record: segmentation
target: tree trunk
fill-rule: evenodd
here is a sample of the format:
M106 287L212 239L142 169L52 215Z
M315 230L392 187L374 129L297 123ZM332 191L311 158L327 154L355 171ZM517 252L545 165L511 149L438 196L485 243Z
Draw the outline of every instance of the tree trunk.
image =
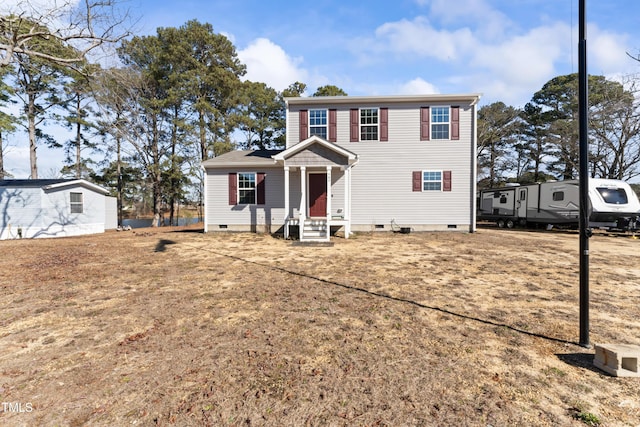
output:
M29 93L28 98L27 114L28 122L28 131L30 151L30 161L31 179L38 179L37 160L37 152L36 154L37 147L36 143L35 106L35 97Z
M80 110L80 97L81 96L77 95L76 104L76 117L77 121L76 126L76 178L80 179L82 174L81 165L81 145L82 137L81 133Z
M159 147L158 123L156 118L154 115L153 122L153 137L151 150L152 152L152 169L153 191L153 204L154 220L151 227L158 227L160 218L161 210L162 193L161 192L161 171Z
M3 180L5 176L4 164L3 155L3 151L4 147L3 146L3 136L1 132L0 133L0 180Z
M118 135L116 138L116 150L117 158L116 162L117 184L117 201L118 221L118 225L122 227L123 219L123 184L121 162L121 143L120 138Z
M201 110L199 113L199 135L200 141L201 157L201 161L207 160L208 158L207 146L206 133L206 122L204 116L204 114Z

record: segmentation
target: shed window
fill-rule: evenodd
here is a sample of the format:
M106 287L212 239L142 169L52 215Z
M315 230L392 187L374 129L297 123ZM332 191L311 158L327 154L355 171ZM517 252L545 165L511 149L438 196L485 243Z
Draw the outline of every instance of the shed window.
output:
M83 194L81 193L71 192L70 195L70 207L71 213L83 213Z

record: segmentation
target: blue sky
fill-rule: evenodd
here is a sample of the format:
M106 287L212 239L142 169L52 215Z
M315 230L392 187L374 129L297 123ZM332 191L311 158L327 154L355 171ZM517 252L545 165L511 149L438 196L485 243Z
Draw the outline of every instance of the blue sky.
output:
M351 95L377 95L429 93L482 93L481 106L498 100L517 107L522 107L541 86L553 77L578 71L578 0L382 0L357 1L343 0L288 1L240 0L129 0L124 3L139 20L135 27L139 35L153 35L158 27L177 27L192 19L212 24L214 30L227 36L235 45L240 59L247 65L246 79L263 82L280 91L295 81L307 83L309 96L317 87L328 84L337 85ZM603 75L615 79L640 71L640 64L627 57L627 52L637 55L640 51L640 3L636 0L587 0L587 40L589 73ZM6 158L8 169L18 177L25 177L29 169L26 149L17 143ZM41 147L39 159L41 175L45 176L47 170L60 169L62 153L45 155Z
M215 0L211 1L133 0L137 12L145 16L140 30L151 35L158 26L178 26L193 18L212 24L215 31L226 35L231 39L248 68L247 79L263 81L279 91L297 79L308 84L311 93L322 84L334 84L355 95L440 92L438 93L483 92L483 104L499 100L513 106L523 106L546 81L558 75L577 72L577 44L578 0L445 0L347 1L343 0L283 1ZM640 5L636 0L608 1L587 1L589 68L590 73L612 76L640 71L640 65L629 58L625 52L637 53L640 48L640 39L637 28Z

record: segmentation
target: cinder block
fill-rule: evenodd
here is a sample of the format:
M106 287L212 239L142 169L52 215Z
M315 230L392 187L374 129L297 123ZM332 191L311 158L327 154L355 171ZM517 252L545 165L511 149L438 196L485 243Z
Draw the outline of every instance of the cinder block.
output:
M620 344L601 344L595 346L595 352L594 365L600 369L614 376L623 377L640 377L639 367L640 349L640 345Z

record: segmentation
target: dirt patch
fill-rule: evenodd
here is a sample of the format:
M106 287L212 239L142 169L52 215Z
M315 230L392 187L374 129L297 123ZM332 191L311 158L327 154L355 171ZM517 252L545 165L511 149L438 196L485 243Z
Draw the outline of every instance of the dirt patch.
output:
M170 228L61 239L0 241L0 403L1 425L348 425L584 425L597 422L607 425L637 425L640 418L640 385L637 379L613 378L592 367L593 351L578 346L578 234L489 230L474 233L361 234L350 240L335 238L332 246L298 246L279 238L253 234L209 234ZM637 261L640 240L595 235L591 240L591 341L597 343L607 342L640 344L640 266Z

